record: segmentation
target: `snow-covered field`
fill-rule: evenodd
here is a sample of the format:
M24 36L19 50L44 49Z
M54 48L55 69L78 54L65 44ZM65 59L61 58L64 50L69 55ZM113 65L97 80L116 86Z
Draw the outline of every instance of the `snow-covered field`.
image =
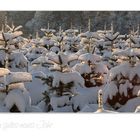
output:
M74 29L70 29L63 31L61 28L57 31L53 29L41 29L45 36L39 36L27 38L22 37L23 33L22 31L22 26L15 27L14 25L10 26L5 24L5 30L0 31L0 112L83 112L106 113L131 112L139 112L140 108L140 56L140 44L139 27L136 31L132 31L127 35L122 35L118 32L114 32L113 28L113 24L111 24L111 28L107 31L106 29L94 32L88 31L84 33Z

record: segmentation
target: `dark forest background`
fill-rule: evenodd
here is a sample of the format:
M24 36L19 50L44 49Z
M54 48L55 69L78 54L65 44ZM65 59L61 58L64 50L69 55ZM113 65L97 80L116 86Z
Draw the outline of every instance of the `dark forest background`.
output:
M138 11L0 11L0 26L1 28L3 23L7 20L9 26L12 22L16 25L22 25L23 27L23 31L25 35L31 34L35 34L36 30L40 33L40 28L47 28L48 23L49 21L50 27L51 28L53 28L57 30L59 29L59 26L61 26L63 30L70 28L72 22L72 24L73 28L77 28L78 30L81 26L82 31L87 31L88 20L90 17L91 23L91 31L101 30L104 29L104 24L106 23L107 28L110 29L110 25L112 21L113 22L114 28L115 31L119 31L122 34L128 33L129 29L132 28L136 29L140 21L140 12Z

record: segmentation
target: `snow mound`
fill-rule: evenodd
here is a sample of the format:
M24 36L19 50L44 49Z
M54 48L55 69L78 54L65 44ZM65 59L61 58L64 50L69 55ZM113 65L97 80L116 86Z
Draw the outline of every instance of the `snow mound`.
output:
M83 88L85 89L81 88L80 88L78 92L79 92L79 94L73 97L72 98L71 100L75 110L79 107L81 111L85 105L96 103L95 104L97 103L97 96L99 88L97 87L93 87L95 88Z
M135 111L138 105L139 107L140 103L140 97L136 97L138 98L135 98L128 100L128 102L116 111L120 112L135 112Z
M70 103L69 96L63 96L59 97L51 97L50 102L51 105L54 110L55 110L59 107L63 107L65 105L69 105Z
M80 112L96 112L98 108L98 105L96 104L87 104L89 105L85 105Z
M32 104L33 105L37 105L37 103L39 103L44 97L42 93L44 93L47 89L48 87L42 83L44 83L45 82L40 79L42 78L46 78L46 76L43 72L39 71L32 74L32 82L26 83L25 82L25 86L27 90L28 91L31 98Z
M53 112L73 112L72 106L71 105L69 106L59 107L52 111Z
M27 108L26 111L27 112L42 112L42 110L37 106L31 106Z
M26 103L24 97L24 96L21 90L20 91L19 89L17 93L17 89L16 92L12 92L7 95L5 99L5 103L6 107L10 110L13 106L14 105L16 105L18 108L20 112L25 112L26 107Z
M118 113L118 112L107 110L103 109L99 109L94 113Z

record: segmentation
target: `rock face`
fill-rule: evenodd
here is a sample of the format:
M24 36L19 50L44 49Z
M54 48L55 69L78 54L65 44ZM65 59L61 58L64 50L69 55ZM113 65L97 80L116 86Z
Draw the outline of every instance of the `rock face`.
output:
M116 30L123 34L128 33L129 29L134 27L136 29L139 22L140 16L140 12L138 11L90 11L4 11L6 12L2 11L0 12L0 16L1 14L0 27L4 20L6 14L9 23L14 22L16 26L17 25L21 24L24 28L24 32L26 35L30 33L32 34L40 30L41 27L47 27L49 21L50 27L51 28L53 28L58 29L60 25L61 26L63 30L64 29L70 28L72 22L73 29L74 28L80 28L81 26L82 31L86 31L87 30L88 20L90 17L91 21L91 30L94 31L99 30L104 28L104 24L106 23L106 26L108 30L110 27L110 23L113 22L114 26L114 30Z

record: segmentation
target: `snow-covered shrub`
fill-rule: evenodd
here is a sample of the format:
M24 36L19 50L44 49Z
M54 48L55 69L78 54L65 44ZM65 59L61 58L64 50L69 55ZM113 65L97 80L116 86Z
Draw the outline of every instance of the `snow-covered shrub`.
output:
M87 87L100 86L104 84L105 82L105 74L107 74L108 70L108 68L102 63L98 61L101 61L101 57L98 55L90 53L84 53L86 54L82 54L77 58L82 62L78 64L76 64L73 68L73 70L75 70L79 72L81 74L85 81L85 86Z
M138 92L140 89L139 82L140 84L140 64L132 58L136 57L134 56L134 52L132 56L132 51L129 51L131 52L127 54L128 58L129 56L128 62L124 62L121 64L111 69L108 75L107 80L108 78L108 82L106 85L104 89L104 102L106 102L108 103L116 109L119 108L126 103L127 103L127 101L133 98L137 97ZM126 53L126 51L122 51ZM125 54L123 53L121 52L121 54Z
M31 77L30 73L24 72L11 72L7 69L1 68L0 71L0 84L1 82L0 91L0 101L4 107L5 106L10 112L25 112L27 107L31 106L31 100L29 94L26 89L23 83L24 82L28 82L32 80L32 75Z

